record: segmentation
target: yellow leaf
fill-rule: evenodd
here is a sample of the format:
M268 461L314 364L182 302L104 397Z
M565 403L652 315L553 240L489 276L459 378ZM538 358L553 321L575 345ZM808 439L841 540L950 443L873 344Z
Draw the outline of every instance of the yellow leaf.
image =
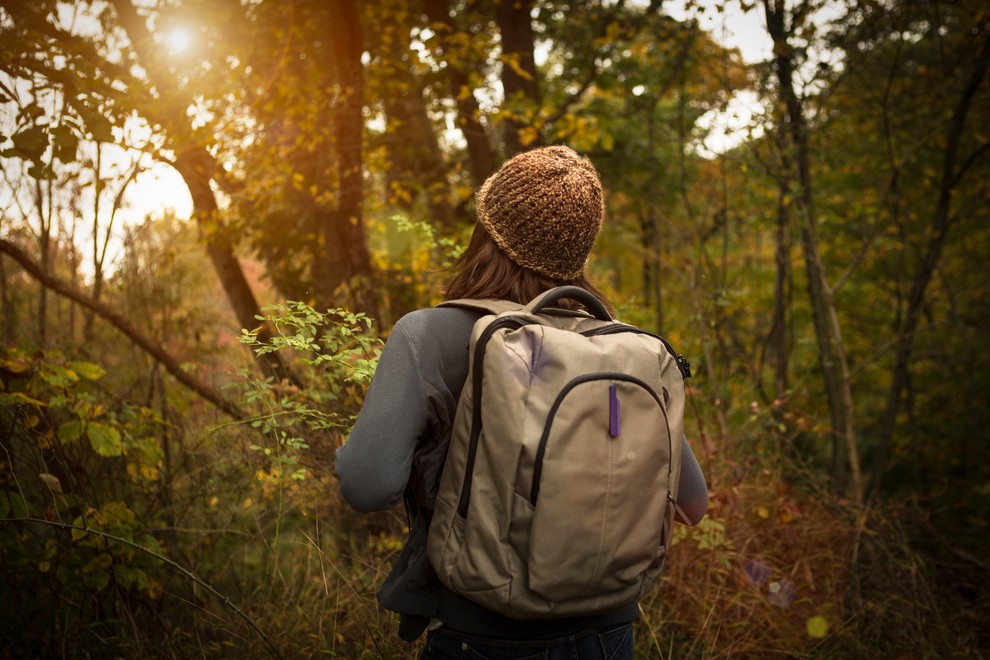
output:
M534 127L524 127L518 131L520 145L527 146L536 141L538 137L538 133Z
M104 369L98 365L93 363L80 361L69 362L69 367L78 375L88 380L97 380L103 377L107 373Z
M4 369L4 370L14 374L27 373L31 368L31 364L26 361L15 359L6 359L0 362L0 368Z

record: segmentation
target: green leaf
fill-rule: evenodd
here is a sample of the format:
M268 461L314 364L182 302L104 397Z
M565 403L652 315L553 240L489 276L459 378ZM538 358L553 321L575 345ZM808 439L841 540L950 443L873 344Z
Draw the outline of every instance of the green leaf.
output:
M71 420L60 425L57 432L58 439L64 444L70 443L80 439L83 431L83 426L81 420Z
M38 406L45 406L44 402L29 396L22 392L12 392L8 393L0 394L0 404L5 406L9 405L24 404Z
M79 376L88 380L97 380L106 375L106 371L98 365L93 363L81 361L74 361L69 363L69 367Z
M99 455L109 457L120 456L123 452L123 445L120 433L116 428L100 422L91 422L87 427L87 435L93 448Z
M0 491L0 518L20 518L27 517L27 506L22 496L18 493L7 491Z

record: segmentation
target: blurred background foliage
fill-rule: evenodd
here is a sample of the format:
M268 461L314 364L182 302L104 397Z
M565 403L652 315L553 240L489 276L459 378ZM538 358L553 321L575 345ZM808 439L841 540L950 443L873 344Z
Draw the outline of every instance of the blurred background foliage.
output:
M545 1L541 0L302 0L0 1L0 657L415 657L373 596L404 538L403 512L358 516L338 498L332 459L358 409L382 341L402 313L438 302L445 269L463 247L472 225L473 192L508 156L542 144L567 144L593 159L606 187L608 218L589 268L624 320L664 334L692 363L687 424L689 439L709 479L712 507L699 527L679 529L662 585L642 604L637 657L981 657L990 649L987 540L990 474L985 448L990 382L990 194L990 9L980 0ZM724 28L755 18L756 56L725 43Z

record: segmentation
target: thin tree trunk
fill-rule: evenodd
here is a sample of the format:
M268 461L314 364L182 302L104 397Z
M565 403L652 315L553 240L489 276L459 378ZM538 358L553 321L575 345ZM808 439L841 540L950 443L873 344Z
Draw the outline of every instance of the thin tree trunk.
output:
M721 389L721 381L715 367L715 358L711 349L711 340L708 330L708 322L702 302L698 274L703 248L701 235L696 238L695 257L691 266L690 290L697 330L703 352L706 375L710 385L712 403L719 429L720 439L724 440L729 438L728 420L725 411L725 402L720 395Z
M899 339L891 383L881 421L878 449L875 455L873 488L879 488L888 458L891 439L894 433L903 393L909 381L911 359L916 331L921 317L927 289L934 276L946 238L953 222L951 208L954 191L976 159L970 156L957 170L957 162L967 119L976 93L983 82L990 64L990 33L987 29L989 23L985 20L979 28L986 33L978 59L965 87L961 98L953 113L949 126L941 176L939 194L930 229L927 233L929 240L912 282L903 322L898 331ZM978 156L981 151L975 151L973 155Z
M790 299L791 261L790 214L787 199L790 181L785 172L790 170L786 155L786 149L782 149L782 170L779 183L776 230L775 235L775 260L776 268L771 330L769 337L772 347L774 371L774 396L778 401L788 397L789 383L789 350L790 340L788 331L787 314Z
M768 30L774 42L774 64L780 88L779 95L785 106L785 123L791 143L800 189L795 201L801 218L801 234L817 344L830 410L834 437L833 448L833 474L837 482L857 505L862 503L863 488L854 422L854 412L848 368L837 312L818 246L807 131L802 104L794 88L792 51L785 22L785 3L781 0L763 0Z
M702 299L700 278L698 276L706 239L703 230L699 228L694 234L694 253L690 269L690 294L698 334L704 356L704 363L710 390L711 401L719 428L719 436L723 441L729 437L728 422L725 411L726 404L721 395L721 381L717 371L709 334L709 326ZM680 96L678 129L679 145L679 192L690 226L697 227L699 223L695 221L696 213L689 197L686 161L687 124L685 120L685 106L687 94L683 93L685 80L682 74L680 78L682 92Z
M644 258L644 277L646 281L645 294L648 306L654 309L657 333L664 333L664 317L661 270L662 264L658 214L657 206L659 197L656 187L660 177L658 169L658 160L656 156L656 135L655 116L656 99L648 107L647 130L648 139L649 169L648 191L646 202L648 206L643 231L643 241L646 251Z
M39 216L40 228L39 242L40 254L40 265L43 272L48 275L51 270L51 210L49 206L46 216L45 196L43 192L41 179L35 179L35 202ZM39 285L37 328L38 342L40 347L45 348L47 344L47 331L48 301L47 290L43 285Z
M2 333L7 346L13 346L15 343L15 333L14 331L16 322L14 305L11 299L10 290L4 259L0 256L0 312L2 312L3 324Z
M96 301L101 298L103 279L102 264L99 259L99 227L101 190L102 186L102 150L101 145L98 141L95 146L96 156L93 169L94 176L93 189L93 216L92 239L93 243L92 262L94 274L92 298ZM91 338L94 316L93 312L88 312L84 322L83 337L86 342Z
M270 331L257 317L260 313L260 308L230 243L229 237L218 222L218 209L215 197L210 185L212 168L215 164L211 155L203 147L195 147L180 154L173 165L188 187L193 201L194 215L196 219L209 256L230 304L242 328L253 329L260 327L258 337L263 343L271 339ZM259 363L265 373L279 380L286 379L299 387L300 383L276 351L259 356Z
M218 224L218 206L210 183L217 166L215 159L203 146L195 145L178 151L173 166L183 179L189 189L193 203L193 213L201 232L209 256L230 304L242 328L251 329L259 325L260 308L235 255L229 238ZM178 82L172 79L167 71L159 66L151 36L145 23L129 0L112 0L120 21L156 88L168 90L178 90ZM259 356L259 363L265 373L278 379L286 378L296 385L301 384L276 351ZM185 116L168 115L159 117L167 132L177 135L192 133ZM258 337L262 342L270 338L270 333L263 325Z
M127 188L134 182L142 169L140 157L136 158L115 196L109 212L108 222L103 234L102 246L100 246L99 225L99 220L101 213L101 192L103 188L101 163L102 159L102 147L97 143L97 156L94 168L94 190L93 229L92 233L93 243L92 261L94 274L93 297L96 301L101 299L105 278L105 265L114 225L117 214L121 208ZM92 313L88 313L83 337L88 338L90 334L93 317Z

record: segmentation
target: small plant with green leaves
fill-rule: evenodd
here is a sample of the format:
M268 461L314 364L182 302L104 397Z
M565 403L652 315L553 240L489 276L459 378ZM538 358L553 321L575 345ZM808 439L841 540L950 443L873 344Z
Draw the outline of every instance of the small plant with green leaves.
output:
M303 386L275 382L272 377L261 379L244 371L244 402L260 413L249 422L253 428L274 441L271 446L251 445L253 450L261 452L271 460L270 476L300 481L305 478L305 470L300 461L301 452L310 448L306 437L312 433L341 432L351 424L358 410L363 392L375 370L381 342L372 332L372 320L365 314L335 308L321 313L304 302L290 301L266 307L257 319L273 330L270 339L261 339L259 330L243 330L239 340L259 355L282 352L299 376Z
M34 592L34 603L22 603L26 622L40 611L57 612L71 606L79 616L96 620L99 614L115 611L123 617L124 600L131 605L156 601L162 593L163 563L171 561L153 533L162 524L148 503L161 496L160 474L164 457L156 436L167 432L164 422L150 409L113 399L99 386L107 371L94 362L71 360L58 351L26 353L15 348L0 349L0 556L5 557L0 570L0 600L21 602L23 593ZM0 624L0 637L23 634L15 622Z

